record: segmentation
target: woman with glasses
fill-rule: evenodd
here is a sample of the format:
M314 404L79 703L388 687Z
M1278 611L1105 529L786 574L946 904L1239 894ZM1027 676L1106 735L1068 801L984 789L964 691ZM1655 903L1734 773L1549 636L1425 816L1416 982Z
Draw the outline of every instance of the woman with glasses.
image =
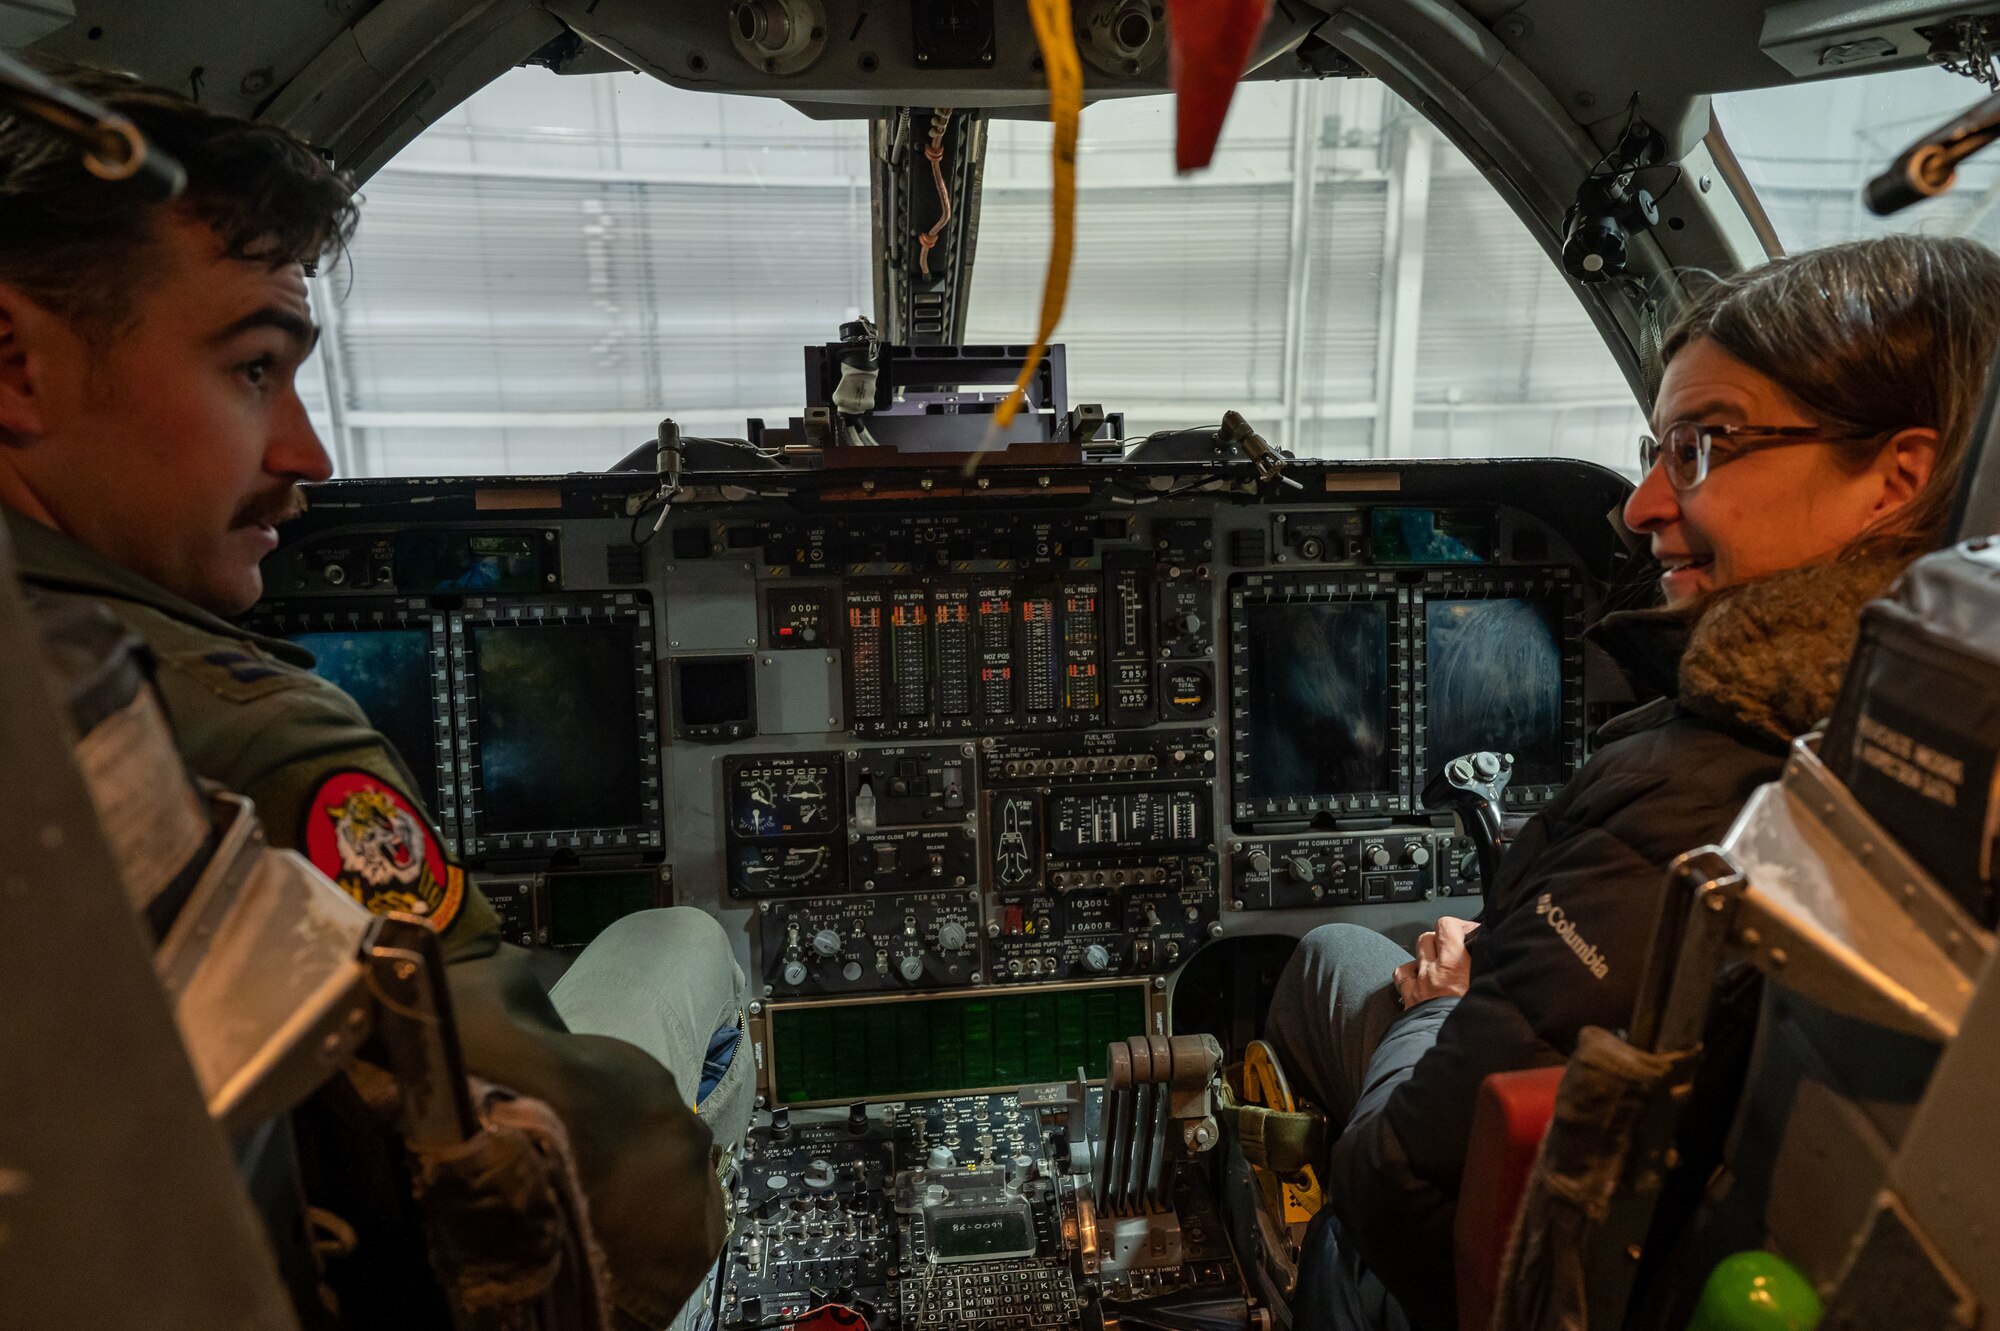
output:
M1663 343L1664 374L1623 521L1659 563L1660 607L1608 616L1592 633L1651 701L1599 730L1590 761L1509 847L1476 922L1448 919L1418 940L1416 957L1364 927L1331 924L1309 934L1280 980L1266 1029L1287 1067L1341 1130L1330 1151L1323 1210L1309 1235L1293 1315L1298 1331L1413 1326L1428 1331L1456 1328L1452 1218L1478 1087L1489 1073L1563 1063L1584 1026L1626 1026L1670 863L1681 852L1719 840L1754 788L1779 776L1789 740L1829 713L1864 602L1882 593L1912 557L1941 543L1962 455L2000 328L2000 257L1967 240L1893 236L1788 257L1710 285L1680 316Z

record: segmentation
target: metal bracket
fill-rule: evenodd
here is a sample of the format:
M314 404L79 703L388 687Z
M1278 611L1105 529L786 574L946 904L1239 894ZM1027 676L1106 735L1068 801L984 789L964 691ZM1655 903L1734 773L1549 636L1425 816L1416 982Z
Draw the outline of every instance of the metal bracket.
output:
M808 446L824 450L833 446L837 439L833 408L826 406L806 407L803 416L803 432Z
M1067 415L1064 426L1065 436L1070 443L1081 444L1094 441L1108 418L1102 404L1090 403L1077 405Z
M1892 1191L1881 1192L1866 1229L1859 1236L1829 1302L1822 1325L1833 1331L1862 1331L1888 1325L1924 1325L1946 1331L1969 1331L1981 1323L1979 1300L1902 1198Z
M1995 69L1996 43L1995 21L1991 16L1961 15L1932 27L1918 29L1919 34L1929 39L1928 60L1939 68L1983 84L1995 92L2000 92L2000 72Z
M370 984L378 1003L377 1023L402 1095L401 1117L405 1140L411 1148L447 1146L465 1141L478 1131L479 1124L468 1087L435 930L416 916L394 913L379 917L364 945Z
M1817 1004L1849 1017L1932 1040L1949 1040L1994 943L1866 813L1820 763L1807 740L1798 741L1780 781L1755 793L1727 837L1728 849L1708 846L1680 857L1669 870L1668 897L1640 988L1629 1039L1636 1047L1656 1053L1688 1048L1699 1041L1715 976L1732 951ZM1795 864L1805 886L1795 892L1788 878L1757 886L1760 862ZM1882 936L1873 958L1853 934L1859 920L1871 921ZM1936 949L1942 967L1914 963L1911 949ZM1836 910L1852 917L1838 930L1814 916Z
M1728 944L1746 885L1740 871L1719 848L1709 845L1681 855L1669 868L1667 897L1641 980L1629 1040L1633 1046L1650 1053L1688 1048L1700 1037L1716 975Z

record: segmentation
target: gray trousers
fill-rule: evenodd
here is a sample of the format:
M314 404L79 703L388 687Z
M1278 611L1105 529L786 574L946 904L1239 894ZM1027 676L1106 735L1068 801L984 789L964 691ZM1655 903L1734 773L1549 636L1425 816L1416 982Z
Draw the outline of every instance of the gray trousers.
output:
M1305 937L1280 977L1267 1018L1266 1037L1274 1046L1295 1086L1323 1109L1331 1125L1345 1125L1364 1096L1369 1064L1389 1027L1404 1012L1393 983L1393 971L1413 958L1383 935L1361 926L1330 923L1314 930Z
M1393 1092L1433 1044L1439 1024L1457 1000L1436 999L1405 1012L1393 984L1393 971L1413 958L1383 936L1360 926L1332 923L1309 933L1280 977L1265 1029L1295 1086L1322 1108L1337 1134L1380 1113ZM1399 1307L1342 1237L1332 1197L1308 1228L1301 1255L1300 1281L1292 1305L1294 1331L1406 1331L1409 1323Z
M740 1039L724 1074L705 1097L698 1097L704 1064L717 1031L743 1029L744 979L725 931L708 913L688 906L642 911L616 921L585 949L550 992L551 1002L572 1031L618 1038L641 1048L667 1068L686 1103L692 1105L724 1151L725 1170L739 1153L754 1108L753 1052ZM704 1325L713 1295L705 1281L671 1325L680 1331Z

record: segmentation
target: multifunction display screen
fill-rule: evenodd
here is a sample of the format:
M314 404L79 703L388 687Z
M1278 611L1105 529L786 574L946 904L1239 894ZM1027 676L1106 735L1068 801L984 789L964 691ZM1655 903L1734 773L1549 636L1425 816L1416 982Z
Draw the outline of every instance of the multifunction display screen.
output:
M1562 691L1565 671L1561 637L1562 607L1556 599L1540 598L1434 599L1424 605L1426 728L1424 774L1426 781L1454 757L1483 749L1514 755L1514 781L1521 785L1557 784L1569 777Z
M471 631L478 680L480 801L477 822L483 836L553 829L630 827L645 822L642 724L633 682L634 630L628 624L477 625Z
M1390 645L1393 606L1379 600L1346 602L1277 601L1247 605L1248 675L1244 696L1250 740L1247 790L1238 795L1259 801L1308 800L1395 788Z
M435 818L441 810L431 632L422 628L294 633L289 639L316 657L315 673L335 684L355 700L374 727L388 739L415 776L419 795Z

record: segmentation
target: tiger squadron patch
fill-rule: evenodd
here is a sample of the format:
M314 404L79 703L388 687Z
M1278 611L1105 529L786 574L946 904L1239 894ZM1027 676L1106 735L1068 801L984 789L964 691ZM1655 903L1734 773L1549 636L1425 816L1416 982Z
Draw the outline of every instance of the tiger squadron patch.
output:
M443 931L457 915L464 896L463 870L447 861L435 832L404 795L378 776L358 769L343 769L326 776L305 803L299 844L310 861L374 914L401 911L425 918L436 930Z

